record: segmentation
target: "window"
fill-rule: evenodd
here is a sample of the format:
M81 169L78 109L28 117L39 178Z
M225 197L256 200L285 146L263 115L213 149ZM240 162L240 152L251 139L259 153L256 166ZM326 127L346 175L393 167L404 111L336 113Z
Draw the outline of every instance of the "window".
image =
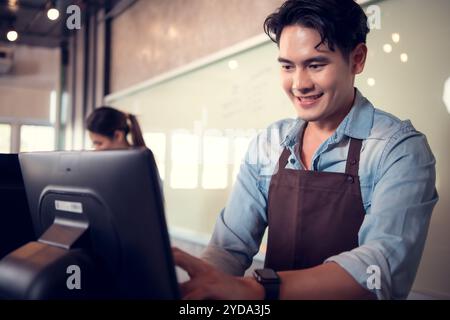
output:
M21 152L44 151L51 151L55 150L55 128L47 126L27 125L23 125L22 124L20 138L21 136L20 149Z
M0 124L0 153L10 153L11 151L11 126L8 124Z
M145 143L149 149L153 152L158 169L161 179L164 179L165 175L165 165L166 139L166 135L163 133L144 133L143 135Z
M195 135L186 133L175 133L172 135L171 156L172 164L170 182L171 189L193 189L197 188L198 184L199 147L199 137Z
M208 136L203 137L203 161L202 184L203 189L225 189L227 186L228 167L227 166L229 155L228 138L224 137Z

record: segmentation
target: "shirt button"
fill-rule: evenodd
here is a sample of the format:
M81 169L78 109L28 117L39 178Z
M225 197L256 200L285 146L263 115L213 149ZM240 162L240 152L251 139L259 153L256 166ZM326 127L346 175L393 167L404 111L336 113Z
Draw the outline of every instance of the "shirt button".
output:
M353 183L354 182L354 178L351 176L347 176L347 180L349 183Z
M291 158L290 161L291 164L295 164L296 162L297 161L293 158Z

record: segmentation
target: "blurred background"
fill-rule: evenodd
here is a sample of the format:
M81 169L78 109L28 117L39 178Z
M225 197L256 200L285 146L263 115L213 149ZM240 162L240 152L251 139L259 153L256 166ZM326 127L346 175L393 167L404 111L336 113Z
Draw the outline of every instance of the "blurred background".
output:
M249 141L257 132L278 119L296 116L280 87L276 47L263 33L262 25L266 16L282 4L283 0L57 0L2 0L0 4L0 153L54 150L79 150L92 148L86 133L84 119L96 106L109 105L137 115L143 129L146 142L155 154L164 186L167 218L173 242L197 255L207 243L219 212L225 205ZM410 119L416 128L425 134L437 161L437 188L441 198L434 210L425 249L411 298L450 298L450 234L448 230L450 226L450 152L448 147L450 135L450 37L450 0L385 0L381 1L359 1L368 15L371 31L368 36L369 53L365 71L357 78L357 86L374 105L403 119ZM259 266L264 259L264 242L254 264Z

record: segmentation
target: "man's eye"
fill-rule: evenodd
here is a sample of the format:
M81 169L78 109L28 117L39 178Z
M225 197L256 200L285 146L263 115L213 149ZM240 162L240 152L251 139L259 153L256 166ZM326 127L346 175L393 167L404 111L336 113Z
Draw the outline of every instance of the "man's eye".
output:
M313 64L308 66L310 67L308 68L314 69L318 69L326 65L322 64Z
M284 70L291 70L293 67L290 65L281 65L281 68Z

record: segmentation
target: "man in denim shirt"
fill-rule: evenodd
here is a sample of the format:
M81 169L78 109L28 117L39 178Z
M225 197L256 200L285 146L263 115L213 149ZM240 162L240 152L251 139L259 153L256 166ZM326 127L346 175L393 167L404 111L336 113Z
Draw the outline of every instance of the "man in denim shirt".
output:
M283 88L293 103L298 115L297 120L284 120L274 123L252 141L226 207L219 215L212 239L201 260L174 248L175 262L188 272L191 279L180 286L184 297L194 299L359 299L364 298L405 299L410 291L421 257L433 208L438 198L435 188L435 160L424 135L414 129L410 121L403 121L374 107L354 86L355 75L363 72L366 56L367 17L354 0L289 0L265 20L265 31L278 46ZM258 272L256 279L242 276L257 252L266 227L269 231L265 269Z

